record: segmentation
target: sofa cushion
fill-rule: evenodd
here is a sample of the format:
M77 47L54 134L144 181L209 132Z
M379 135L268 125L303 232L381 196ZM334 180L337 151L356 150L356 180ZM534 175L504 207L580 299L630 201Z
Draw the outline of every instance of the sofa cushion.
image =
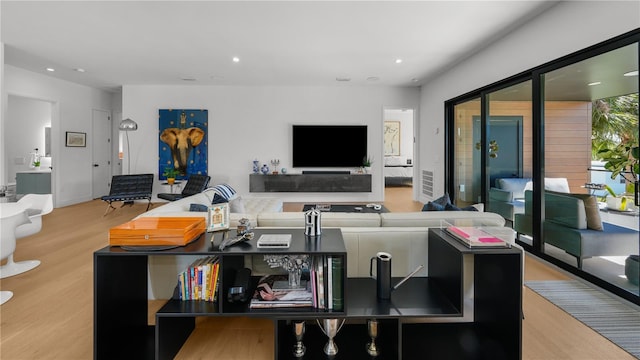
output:
M584 202L582 199L575 197L569 196L569 194L547 191L545 194L545 220L561 225L576 229L587 229L587 219Z
M380 214L376 213L355 213L323 212L321 215L321 227L380 227ZM258 213L257 218L259 227L293 227L304 228L305 224L305 217L303 212L281 212L279 213Z
M499 178L495 180L496 182L496 187L503 190L508 191L512 193L512 199L524 198L524 193L527 183L531 181L531 178ZM511 201L510 199L506 201Z
M461 226L472 226L476 225L495 226L505 226L505 219L498 214L487 212L448 211L450 212L409 212L405 213L397 212L383 213L379 214L382 227L440 227L445 225L443 221Z
M585 212L586 220L586 227L589 229L601 231L603 230L603 227L600 215L600 211L598 205L597 199L594 195L584 194L567 193L547 191L547 193L553 193L557 195L563 195L575 198L582 200Z
M237 213L245 213L246 211L246 207L245 207L243 198L241 196L237 196L237 197L229 202L230 206L230 212Z

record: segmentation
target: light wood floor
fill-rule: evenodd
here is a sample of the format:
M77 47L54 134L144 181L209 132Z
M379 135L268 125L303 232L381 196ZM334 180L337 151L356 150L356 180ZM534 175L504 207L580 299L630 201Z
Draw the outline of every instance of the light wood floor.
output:
M54 210L44 218L43 231L36 235L18 240L15 260L39 259L43 262L37 269L16 276L0 280L0 289L14 291L14 298L0 307L0 360L41 359L92 359L93 348L93 252L107 245L107 233L109 228L127 221L146 210L142 204L122 208L102 218L106 205L98 200ZM635 359L633 357L530 290L524 288L523 359ZM269 320L239 317L199 319L197 328L179 353L176 359L271 359L273 355L273 327ZM525 277L532 280L563 279L566 275L527 255ZM401 194L404 188L391 188L384 205L392 211L418 211L423 204L411 201L411 195ZM157 301L150 304L150 313L159 305Z

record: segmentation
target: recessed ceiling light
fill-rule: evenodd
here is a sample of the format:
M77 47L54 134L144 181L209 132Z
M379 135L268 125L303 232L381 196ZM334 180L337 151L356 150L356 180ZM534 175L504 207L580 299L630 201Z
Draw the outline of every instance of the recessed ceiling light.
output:
M351 80L351 78L347 77L336 77L336 81L343 82L347 82Z
M370 77L369 78L368 76L367 81L372 81L370 82L377 81L379 80L379 77L373 76Z
M637 70L633 71L631 71L623 74L623 76L628 77L633 76L637 76L639 75L639 71Z
M403 62L403 60L399 58L398 57L395 61L396 64L399 64Z
M46 68L46 71L53 72L56 70L53 68Z
M586 85L590 86L594 86L599 85L602 83L598 81L596 82L589 83Z
M181 78L181 80L186 81L196 81L196 79L194 78L190 78L184 77L186 78Z
M73 70L77 72L84 73L85 71L85 69L81 68L76 68Z
M240 61L239 57L233 57L232 60L233 62L238 63Z
M417 78L412 78L411 81L413 82L417 82L420 80Z

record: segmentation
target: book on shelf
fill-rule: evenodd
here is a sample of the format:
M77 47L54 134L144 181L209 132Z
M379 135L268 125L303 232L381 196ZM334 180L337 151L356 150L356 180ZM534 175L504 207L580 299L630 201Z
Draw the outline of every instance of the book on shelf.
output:
M284 308L291 307L313 307L313 295L310 282L306 282L306 287L302 288L273 287L278 284L289 284L286 280L286 275L282 280L283 275L270 275L261 278L248 307L252 309Z
M331 256L330 259L331 263L332 275L332 309L338 311L343 311L343 262L341 256Z
M344 272L343 265L343 256L315 256L312 260L310 268L310 280L313 299L313 306L318 309L343 311L344 306L344 300L343 276Z
M207 256L209 257L200 258L196 260L184 271L178 274L178 283L180 300L200 300L212 302L217 299L217 289L219 269L219 262L217 256Z
M464 244L471 248L480 248L503 247L508 247L511 245L503 240L478 227L447 226L445 231Z

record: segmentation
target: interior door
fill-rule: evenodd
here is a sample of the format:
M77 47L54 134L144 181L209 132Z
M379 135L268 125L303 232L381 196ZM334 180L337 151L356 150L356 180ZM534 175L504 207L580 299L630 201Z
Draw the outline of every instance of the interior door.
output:
M92 138L92 165L93 169L92 174L92 198L98 198L108 194L111 178L111 155L112 150L111 141L111 119L108 111L98 110L94 109L92 113L92 121L93 125Z

